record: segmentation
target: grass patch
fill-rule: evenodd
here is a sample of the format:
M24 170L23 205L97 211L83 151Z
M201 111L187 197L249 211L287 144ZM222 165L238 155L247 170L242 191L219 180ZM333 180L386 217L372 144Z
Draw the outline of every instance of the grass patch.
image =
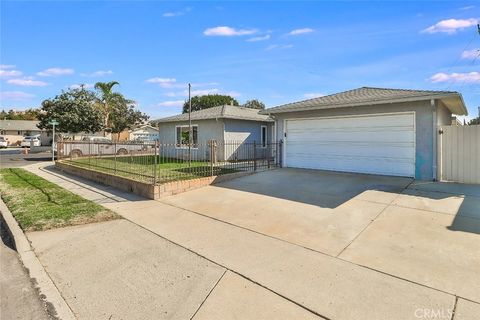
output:
M89 223L109 220L119 218L115 213L91 201L87 200L64 189L59 186L23 169L15 168L0 169L0 190L2 198L24 231L29 231L44 230L59 227Z
M140 155L140 156L106 157L76 158L64 160L67 163L77 166L124 177L143 182L152 183L155 172L155 156L149 155ZM213 175L218 175L237 172L235 169L220 166L216 166L212 169L207 161L193 161L189 162L184 160L160 157L157 157L156 173L158 183L162 183L179 180L185 180L210 176L213 172Z

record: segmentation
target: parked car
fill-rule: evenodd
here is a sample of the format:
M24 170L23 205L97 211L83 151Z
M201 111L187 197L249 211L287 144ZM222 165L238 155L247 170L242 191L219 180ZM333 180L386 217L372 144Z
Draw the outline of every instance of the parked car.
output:
M40 136L26 136L21 142L20 146L23 147L28 147L32 146L32 142L33 142L33 146L37 147L41 146Z
M3 136L0 136L0 148L6 148L8 145L8 139Z
M126 155L147 150L149 146L139 143L117 142L113 142L109 139L105 137L93 136L83 137L82 141L66 141L60 151L61 155L65 155L74 158L90 155L96 155L100 156L105 155Z

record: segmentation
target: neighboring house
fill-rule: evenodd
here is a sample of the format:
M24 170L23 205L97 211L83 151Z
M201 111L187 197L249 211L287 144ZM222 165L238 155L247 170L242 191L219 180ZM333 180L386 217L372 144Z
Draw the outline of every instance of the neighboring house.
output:
M160 138L158 129L150 125L143 125L139 127L129 131L129 140L140 141L150 141L157 140Z
M25 136L40 135L40 138L42 145L50 145L52 140L51 134L48 131L39 129L37 125L40 121L20 120L0 120L0 135L1 135L8 139L9 145L19 145Z
M208 156L207 147L208 141L212 140L216 140L220 148L217 152L218 160L232 160L239 159L241 156L239 151L242 144L249 143L256 143L259 149L266 149L270 142L274 140L274 121L267 115L258 114L260 110L228 105L224 105L196 111L191 113L193 143L197 158ZM161 144L172 144L175 150L169 150L170 153L175 152L175 157L183 152L188 151L189 131L188 113L182 114L153 121L159 128L159 139Z
M451 125L452 114L468 115L461 95L457 92L441 91L407 90L363 87L357 89L303 101L283 105L262 111L265 115L273 115L276 121L277 139L283 139L283 165L287 167L305 168L411 177L427 180L437 179L437 151L438 125Z

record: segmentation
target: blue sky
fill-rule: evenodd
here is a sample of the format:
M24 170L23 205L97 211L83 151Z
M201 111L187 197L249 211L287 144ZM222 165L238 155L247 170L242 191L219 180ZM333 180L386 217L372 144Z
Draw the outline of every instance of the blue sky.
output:
M460 91L463 95L471 116L476 115L480 100L480 57L476 59L480 45L480 36L476 31L476 24L480 18L480 6L473 1L335 2L312 1L308 2L236 2L72 1L1 1L1 57L0 62L1 108L21 109L39 106L42 101L73 85L83 83L89 86L98 81L119 80L121 92L138 103L140 109L155 118L179 113L186 96L187 83L192 82L194 94L217 93L231 94L241 102L254 98L264 101L268 107L363 86Z

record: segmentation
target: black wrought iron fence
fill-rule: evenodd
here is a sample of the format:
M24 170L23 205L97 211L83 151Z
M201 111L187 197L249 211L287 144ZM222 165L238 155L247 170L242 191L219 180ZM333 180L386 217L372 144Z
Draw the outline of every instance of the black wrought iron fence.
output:
M221 141L211 140L203 143L189 145L180 145L176 143L166 143L157 141L145 142L106 142L84 141L60 141L57 146L57 159L67 164L115 175L153 184L159 184L179 180L183 180L241 172L265 170L275 167L281 166L281 142L260 144L256 142L228 141Z

